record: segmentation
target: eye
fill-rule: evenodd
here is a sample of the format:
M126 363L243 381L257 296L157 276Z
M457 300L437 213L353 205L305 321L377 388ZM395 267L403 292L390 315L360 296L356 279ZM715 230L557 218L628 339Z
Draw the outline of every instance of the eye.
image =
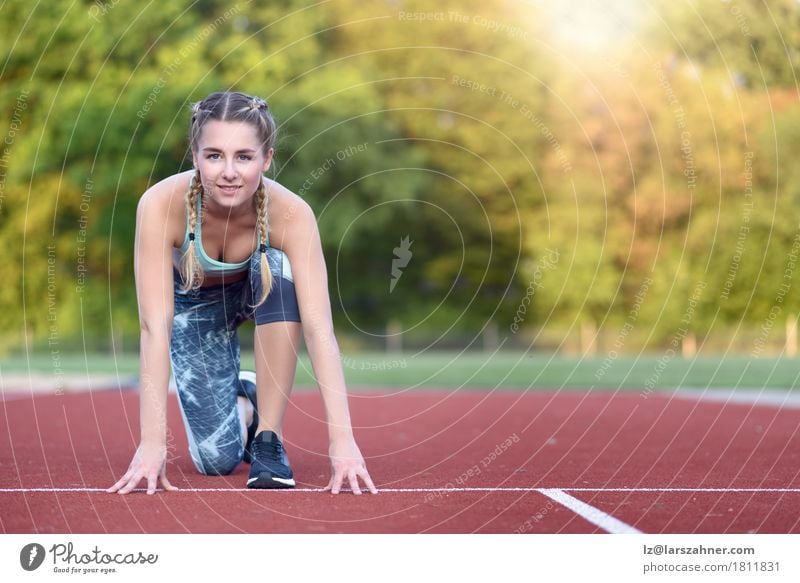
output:
M207 156L208 159L216 159L215 157L220 155L217 153L212 153ZM253 156L245 155L240 155L240 158L244 158L246 160L251 160Z

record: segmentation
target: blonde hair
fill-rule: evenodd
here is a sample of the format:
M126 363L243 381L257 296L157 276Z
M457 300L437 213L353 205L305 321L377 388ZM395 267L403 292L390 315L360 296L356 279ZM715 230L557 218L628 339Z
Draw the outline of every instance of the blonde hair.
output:
M208 120L231 121L243 121L252 125L257 131L265 156L275 143L277 126L266 103L263 99L238 92L215 92L192 106L193 111L189 133L189 140L192 151L197 151L202 128ZM196 170L185 198L189 221L190 240L188 248L181 259L182 291L199 288L203 282L204 274L197 257L195 235L197 220L197 202L204 192L199 169ZM269 193L262 178L253 198L256 211L261 273L262 295L251 308L259 307L268 297L273 284L273 277L268 263L267 248L269 229L269 217L268 213Z

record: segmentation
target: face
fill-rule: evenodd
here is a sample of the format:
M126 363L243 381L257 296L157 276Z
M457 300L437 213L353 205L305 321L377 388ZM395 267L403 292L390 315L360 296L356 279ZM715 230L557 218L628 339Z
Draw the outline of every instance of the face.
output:
M204 190L204 194L220 207L230 209L250 202L262 179L262 174L269 168L273 153L272 147L264 156L255 127L245 122L234 122L211 120L203 126L197 150L192 153L195 167L199 169Z

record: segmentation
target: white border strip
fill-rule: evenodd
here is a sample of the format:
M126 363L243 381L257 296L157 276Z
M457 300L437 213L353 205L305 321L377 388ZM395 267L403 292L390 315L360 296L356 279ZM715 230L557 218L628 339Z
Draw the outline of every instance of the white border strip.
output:
M612 534L643 534L643 532L635 528L604 512L599 509L573 497L562 490L556 489L541 489L541 493L576 513L587 521Z

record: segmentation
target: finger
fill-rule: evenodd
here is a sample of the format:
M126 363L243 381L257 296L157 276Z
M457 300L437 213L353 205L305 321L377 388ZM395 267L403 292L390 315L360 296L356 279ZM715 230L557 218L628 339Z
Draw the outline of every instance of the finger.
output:
M123 488L119 490L118 494L126 494L133 490L137 486L141 480L143 476L137 472L128 482Z
M331 494L338 494L341 488L342 483L344 477L342 473L337 471L334 475L333 480L333 484L331 490Z
M120 489L124 483L126 483L128 478L121 478L121 479L116 482L116 483L106 490L107 493L113 493Z
M177 491L180 489L171 484L166 475L167 474L162 474L161 477L161 483L165 490L168 491Z
M122 495L130 493L139 483L141 479L141 476L133 476L117 493Z
M150 474L147 478L148 483L147 494L150 495L154 495L157 487L157 474Z
M371 493L377 495L378 491L373 482L366 468L362 467L359 471L358 474L362 479Z
M129 480L133 473L133 471L129 469L124 475L123 477L118 480L115 484L106 490L106 492L111 493L116 492L119 488Z
M361 491L355 471L356 470L351 470L348 474L348 479L352 492L356 495L361 495Z

